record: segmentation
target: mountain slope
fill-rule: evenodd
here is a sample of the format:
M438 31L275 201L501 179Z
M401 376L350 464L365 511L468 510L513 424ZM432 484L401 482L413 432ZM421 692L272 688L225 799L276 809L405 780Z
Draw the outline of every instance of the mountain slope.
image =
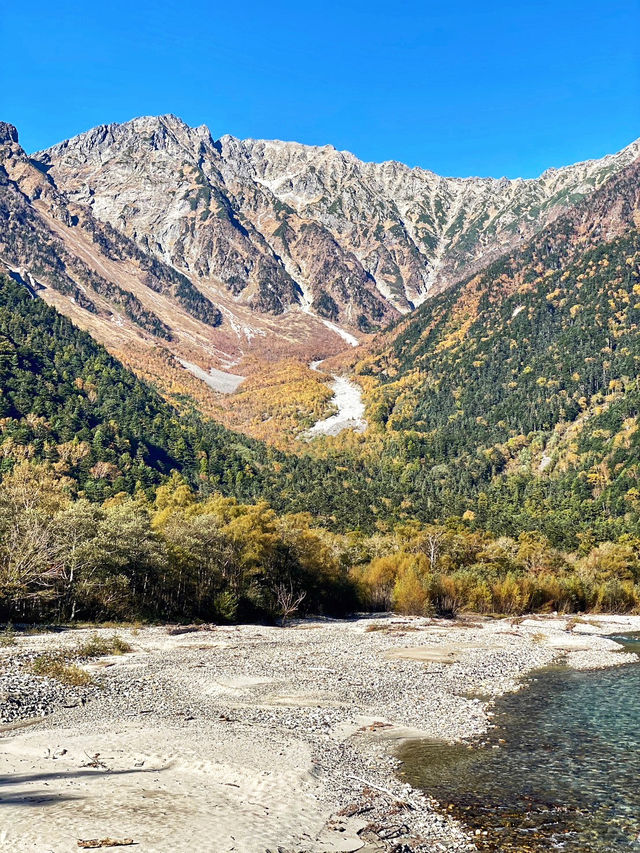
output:
M399 461L413 494L423 493L436 513L471 511L496 529L545 525L552 538L570 541L579 529L637 525L640 466L640 386L637 379L640 367L640 163L633 164L514 253L434 299L386 335L373 357L363 360L357 369L369 387L370 415Z
M27 157L19 144L17 132L11 125L0 123L0 266L68 316L143 377L155 381L172 400L196 401L207 412L239 428L260 420L262 390L247 395L249 415L237 418L220 395L199 378L213 368L241 376L250 372L259 387L262 371L268 375L262 384L268 384L272 368L263 362L278 362L285 358L306 361L333 353L345 346L342 329L301 310L277 316L255 311L237 302L232 293L177 270L111 225L96 218L88 207L76 203L57 187L46 168ZM327 394L324 388L314 391L318 378L307 371L313 402L304 406L303 421Z
M17 459L48 460L59 474L68 477L89 498L99 500L122 491L130 492L157 484L174 469L207 488L255 497L266 487L260 471L266 460L266 450L262 445L227 431L221 426L180 415L153 390L127 370L88 335L24 287L0 273L0 470L8 471Z
M640 410L638 329L640 321L640 165L631 164L513 253L432 299L377 339L374 350L360 359L356 373L366 392L371 430L364 436L343 435L294 456L275 453L196 418L184 420L148 389L138 392L130 373L125 382L111 366L97 386L101 395L115 385L119 403L106 408L92 400L105 352L93 363L89 339L67 323L63 337L50 336L58 318L36 333L30 328L29 311L51 311L20 284L20 311L2 328L9 341L1 387L10 389L3 418L5 465L24 454L78 467L73 474L87 493L100 497L139 481L152 485L174 466L232 494L267 497L277 509L310 511L317 518L338 529L386 529L399 522L457 516L501 534L543 529L554 543L575 547L585 538L602 541L640 530ZM138 433L121 437L139 408L143 414ZM85 441L96 455L74 461L75 447ZM142 449L143 477L138 473L140 458L134 442L152 442L156 452ZM38 281L27 275L32 291ZM46 222L58 228L52 213Z
M215 142L206 127L192 129L173 116L160 116L97 128L34 156L45 165L61 189L168 262L203 278L215 277L257 308L280 312L288 305L310 305L323 316L366 330L423 301L429 291L440 290L522 242L607 181L640 154L640 140L615 155L547 172L535 180L447 178L397 163L365 164L347 152L277 141L238 140L227 135Z
M372 511L366 507L380 500L366 471L355 468L345 484L344 466L308 455L287 455L193 413L181 414L146 383L139 380L89 335L33 294L29 287L0 273L0 476L24 460L49 463L75 494L97 501L142 489L149 494L175 470L203 496L216 492L246 500L265 499L279 512L313 512L314 518L338 529L351 529L360 518L368 525Z

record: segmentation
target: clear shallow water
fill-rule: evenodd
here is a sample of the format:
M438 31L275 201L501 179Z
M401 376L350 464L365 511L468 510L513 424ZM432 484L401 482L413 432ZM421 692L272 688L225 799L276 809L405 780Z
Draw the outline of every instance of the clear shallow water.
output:
M495 727L486 738L486 746L474 747L419 741L407 744L399 757L404 761L403 777L410 783L423 789L471 827L488 833L477 838L479 849L498 851L540 851L559 850L583 853L609 851L640 851L640 663L604 670L584 672L562 669L546 671L531 679L526 689L500 699L496 707ZM640 652L640 636L626 635L627 649Z

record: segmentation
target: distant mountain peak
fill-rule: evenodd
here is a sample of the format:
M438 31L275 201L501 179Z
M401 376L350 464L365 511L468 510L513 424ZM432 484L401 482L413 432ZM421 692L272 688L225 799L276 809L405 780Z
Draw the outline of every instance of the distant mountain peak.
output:
M0 143L7 142L11 142L18 143L19 139L17 130L15 126L4 121L0 121Z

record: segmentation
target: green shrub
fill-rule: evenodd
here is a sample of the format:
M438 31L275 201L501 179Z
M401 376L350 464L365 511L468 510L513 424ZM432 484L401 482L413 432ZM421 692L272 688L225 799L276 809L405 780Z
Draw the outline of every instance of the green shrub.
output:
M0 632L0 647L7 647L11 646L16 645L17 642L15 632L10 622L4 630L5 631Z
M603 612L626 612L635 608L638 604L637 592L632 583L627 581L621 581L616 579L612 579L600 584L597 591L596 608Z
M393 608L398 612L409 615L422 615L428 612L430 601L428 592L423 581L414 565L408 565L398 574L393 591Z
M239 604L238 597L230 590L225 590L216 597L214 605L217 616L221 621L232 622L236 619Z
M523 589L517 578L513 573L509 572L506 576L494 582L492 586L493 606L494 612L510 615L516 615L523 612L527 609L528 602Z

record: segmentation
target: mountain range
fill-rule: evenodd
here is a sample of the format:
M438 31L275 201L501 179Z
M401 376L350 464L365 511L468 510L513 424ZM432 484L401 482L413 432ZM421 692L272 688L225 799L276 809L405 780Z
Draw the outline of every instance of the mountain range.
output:
M446 178L398 163L366 164L347 152L276 141L239 140L226 135L215 141L206 127L192 128L172 115L101 126L29 157L20 147L16 130L5 123L0 136L3 207L18 209L42 243L37 261L14 236L5 236L0 253L7 267L28 271L48 292L47 297L111 348L162 342L169 351L204 368L238 366L249 356L329 354L367 333L378 330L438 292L517 247L615 176L640 154L640 141L615 155L546 172L538 179Z
M290 452L273 463L267 451L252 444L252 495L264 493L280 507L309 508L329 524L349 525L352 507L364 527L393 520L467 515L498 533L543 528L551 540L574 546L586 524L606 539L635 528L640 510L640 393L636 378L640 370L640 141L602 159L548 171L535 180L445 178L397 163L366 164L345 152L290 143L214 138L205 127L191 128L172 115L103 126L29 157L12 125L0 124L0 266L19 284L64 314L185 413L192 410ZM332 411L327 376L307 365L325 357L325 370L350 374L363 389L368 430L309 443L297 440L310 424ZM98 448L88 460L115 465L110 481L141 476ZM195 426L188 471L194 472L205 440ZM169 461L151 465L150 482L181 456L174 448ZM216 434L219 449L242 441L225 432ZM22 392L24 416L37 405ZM82 482L103 493L93 481L85 465ZM230 484L243 476L236 460ZM163 460L158 448L146 455Z
M201 281L215 281L258 311L281 313L293 305L309 305L322 315L355 328L369 327L421 303L432 289L440 290L535 233L639 156L640 143L634 143L616 155L547 172L535 180L450 179L397 163L365 164L347 152L276 141L239 140L226 135L215 141L206 127L191 128L172 115L100 127L34 155L68 199L88 207L100 221L107 222L137 242L144 249Z

